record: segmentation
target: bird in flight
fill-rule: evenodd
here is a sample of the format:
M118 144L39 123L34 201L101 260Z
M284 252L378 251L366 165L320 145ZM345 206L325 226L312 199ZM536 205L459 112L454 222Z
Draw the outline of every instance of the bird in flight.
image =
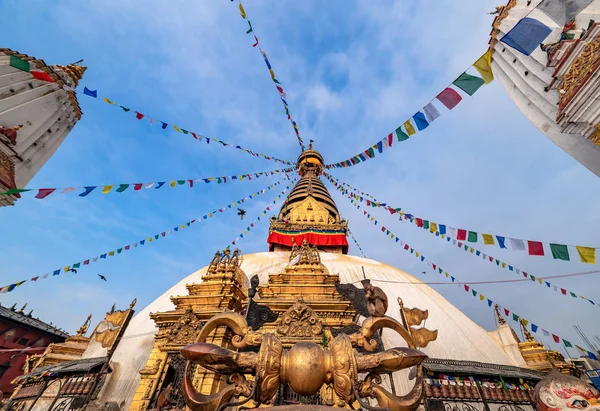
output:
M243 220L245 216L246 212L245 210L238 208L238 213L237 213L241 218L241 220Z
M76 274L77 274L77 270L72 268L67 271L72 272Z
M107 281L106 277L98 273L97 275L101 278L100 279L105 281L106 283Z

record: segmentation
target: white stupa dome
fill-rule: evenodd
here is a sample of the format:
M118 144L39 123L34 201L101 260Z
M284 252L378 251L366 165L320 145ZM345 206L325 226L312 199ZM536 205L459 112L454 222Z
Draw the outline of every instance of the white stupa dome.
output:
M364 267L366 275L375 286L380 286L388 296L389 304L387 315L400 320L399 308L396 301L400 296L406 307L430 310L425 328L438 331L437 339L421 350L431 358L477 361L494 364L524 366L502 349L497 339L480 327L433 289L426 285L412 285L423 283L410 275L394 267L372 260L348 255L329 253L321 253L322 262L332 274L338 273L342 283L359 283L363 278L361 267ZM171 296L187 295L186 284L200 282L208 267L204 267L183 279L138 313L131 321L112 358L113 374L103 395L105 401L125 402L127 408L140 381L139 372L146 364L153 346L156 329L153 321L150 317L150 313L173 310L175 308L170 299ZM290 252L261 252L245 256L241 267L248 277L258 274L261 284L266 284L269 274L279 272L288 261ZM399 335L387 329L383 334L383 341L386 348L402 346L406 345ZM407 392L413 383L403 378L394 378L398 390ZM393 284L385 283L379 280L405 281L407 284Z

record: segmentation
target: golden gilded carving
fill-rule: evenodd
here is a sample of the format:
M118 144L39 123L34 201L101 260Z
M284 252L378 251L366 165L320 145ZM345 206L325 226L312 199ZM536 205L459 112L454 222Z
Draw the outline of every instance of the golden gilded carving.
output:
M417 326L421 324L425 320L428 318L428 310L422 310L415 308L410 309L406 308L404 311L408 327L409 326Z
M91 321L92 315L91 313L87 318L83 325L80 327L76 333L77 336L84 336L87 331Z
M165 335L167 342L171 344L180 345L188 344L194 341L198 333L202 326L201 322L194 313L192 308L190 305L179 319L177 323L173 325L173 327L169 329Z
M432 331L425 328L418 328L410 327L410 332L413 339L415 343L415 347L422 348L426 347L429 343L436 340L438 335L438 331L436 330Z
M123 311L119 310L112 313L107 313L105 319L100 322L96 328L95 333L95 340L100 343L102 347L111 349L117 338L123 325L129 316L130 310Z
M589 79L598 69L600 65L600 36L597 36L584 46L582 51L578 57L573 62L564 76L561 83L558 87L559 91L559 115L565 108Z
M423 327L419 328L414 327L419 325L428 318L428 310L423 311L417 308L406 308L403 303L401 298L399 296L397 300L400 308L400 314L406 328L411 336L416 348L424 348L431 342L437 339L438 334L437 330L432 331Z
M328 225L335 221L331 218L328 210L319 204L319 203L312 195L308 195L306 199L301 202L290 210L287 216L290 223L308 223L318 225Z
M380 407L387 407L394 411L412 411L419 405L422 393L422 372L420 364L428 356L412 348L395 348L378 353L363 355L354 350L350 336L341 333L332 341L328 349L309 341L302 341L285 350L277 336L271 333L263 334L259 352L236 352L203 341L216 327L229 326L241 340L249 330L241 315L234 313L224 313L212 318L201 331L197 342L181 349L182 357L207 369L230 376L230 384L210 396L197 393L187 369L183 388L188 406L194 411L214 410L234 397L245 396L248 400L260 386L257 405L268 403L276 393L280 381L300 395L313 395L322 390L324 385L333 384L334 395L328 396L330 402L338 397L346 404L352 404L357 396L376 398ZM372 377L359 383L358 378L359 373L388 373L417 366L417 384L407 396L399 397L388 392L378 385L377 379ZM382 328L390 328L402 334L411 345L410 336L400 323L388 317L370 317L358 334L369 337ZM257 375L255 382L247 382L244 373ZM359 392L355 391L355 386L359 386Z
M498 14L494 20L492 26L492 30L490 36L491 36L489 44L489 50L494 51L494 47L498 42L498 35L500 31L500 26L502 22L508 15L511 9L517 4L517 0L511 0L504 6L499 6L502 8L500 9L497 7Z
M320 335L323 329L321 320L311 308L301 301L297 301L296 303L280 316L276 323L277 327L277 334L288 337L311 337Z
M14 164L11 160L9 156L2 151L0 151L0 183L9 188L15 188L15 180L14 182L15 173Z
M162 359L158 359L158 361L157 359L152 367L147 366L138 372L142 375L154 375L159 371L161 363L162 363Z
M305 264L313 264L320 265L321 261L319 252L316 246L311 247L305 239L299 247L295 243L292 247L289 259L290 265Z

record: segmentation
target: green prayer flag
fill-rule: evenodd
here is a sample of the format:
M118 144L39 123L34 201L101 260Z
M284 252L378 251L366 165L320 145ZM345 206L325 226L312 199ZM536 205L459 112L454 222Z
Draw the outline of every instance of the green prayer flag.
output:
M468 234L468 241L471 242L477 242L477 233L472 231L469 231Z
M17 194L29 191L32 191L29 189L12 188L0 194L4 195L8 195Z
M159 237L158 233L157 235L156 235L153 237L157 240Z
M474 296L478 295L476 294L478 293L474 290L472 290L473 297Z
M513 320L517 322L518 322L519 318L516 314L513 313Z
M184 180L177 180L177 182L180 186L181 185L185 184L186 181Z
M30 72L30 63L16 56L12 55L10 55L10 66L14 67L21 70L28 72Z
M117 249L117 254L120 254L122 252L122 248L118 248L120 249Z
M129 184L120 184L116 191L116 192L120 192L118 193L125 191L129 186Z
M126 112L129 112L130 110L131 109L123 106L119 106Z
M73 264L72 268L80 268L80 262L79 262L75 264Z
M429 229L430 225L428 220L423 220L423 229Z
M190 132L188 131L189 130L181 129L184 134L188 134Z
M563 339L563 344L564 342L565 347L569 347L571 348L573 347L571 343L568 341Z
M375 155L373 148L369 148L368 151L371 158L373 158Z
M411 248L410 249L411 254L415 251L413 250L415 249Z
M191 226L189 225L192 223L188 222L186 224L187 226Z
M566 261L570 261L570 259L567 245L557 244L552 244L551 242L550 247L551 251L554 259L558 259Z
M500 265L500 261L496 259L497 260L495 260L498 267Z
M397 138L398 141L404 141L408 139L410 137L400 128L402 127L398 127L395 131Z
M468 247L469 249L468 245L464 245L465 252L466 251L468 251Z
M217 182L218 180L218 184L221 184L222 182L222 180L219 176Z
M536 277L532 275L530 275L530 279L533 281L537 280L536 279Z
M453 83L454 85L458 87L471 96L485 83L483 79L466 73L462 73Z
M440 274L444 271L440 268L438 268Z
M575 298L577 298L577 295L575 293L571 292L570 291L571 296Z

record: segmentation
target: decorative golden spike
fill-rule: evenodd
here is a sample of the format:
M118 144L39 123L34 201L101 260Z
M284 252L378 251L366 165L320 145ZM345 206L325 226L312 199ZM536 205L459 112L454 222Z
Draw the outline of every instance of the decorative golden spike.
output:
M78 336L84 336L88 329L90 322L91 322L92 314L90 314L87 318L83 325L79 328L76 334Z
M497 318L499 326L500 325L506 324L506 323L505 319L501 316L498 305L496 304L495 304L494 308Z
M520 324L522 329L525 336L526 340L530 342L535 341L535 338L534 338L526 327L522 320L521 319Z

